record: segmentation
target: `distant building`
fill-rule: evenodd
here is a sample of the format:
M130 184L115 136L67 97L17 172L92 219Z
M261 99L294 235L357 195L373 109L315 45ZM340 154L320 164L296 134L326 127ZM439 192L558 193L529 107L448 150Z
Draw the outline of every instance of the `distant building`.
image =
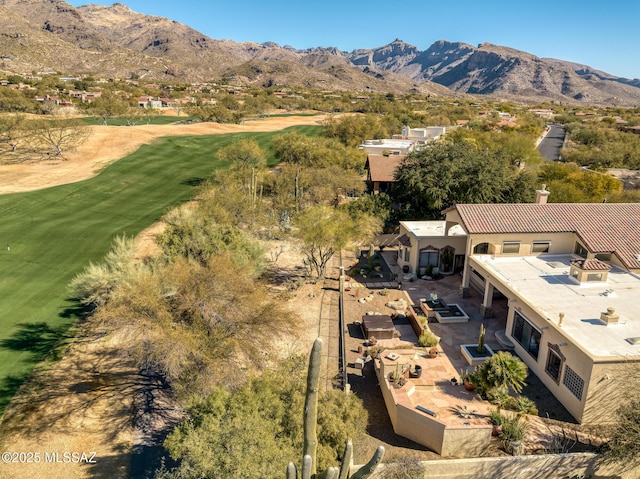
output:
M415 140L401 139L380 139L376 140L366 140L358 147L370 154L383 155L389 156L394 155L405 155L414 150L416 144Z
M367 173L367 183L368 189L371 193L376 194L388 192L395 181L395 172L399 165L406 155L389 155L389 156L374 154L368 154L365 166Z

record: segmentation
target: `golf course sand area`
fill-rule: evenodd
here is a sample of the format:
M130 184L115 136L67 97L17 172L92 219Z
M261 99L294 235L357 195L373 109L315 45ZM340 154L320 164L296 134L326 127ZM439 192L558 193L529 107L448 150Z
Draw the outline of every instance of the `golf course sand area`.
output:
M140 377L134 364L121 354L122 343L126 338L96 330L89 320L58 362L43 364L17 394L7 408L0 424L0 448L11 453L31 453L15 457L17 463L0 463L0 478L14 479L29 478L128 478L132 448L137 435L132 425L134 417L134 396L141 390ZM278 131L291 126L320 125L324 119L323 115L275 117L247 122L242 125L224 125L209 123L124 127L94 126L88 140L64 159L16 165L0 165L0 193L5 194L31 191L92 178L105 167L163 136L226 134L240 132L263 132ZM161 226L157 223L139 235L137 243L140 255L154 254L153 237ZM65 456L64 453L84 453L88 456Z
M311 116L276 116L258 120L245 121L242 125L210 123L188 123L163 125L115 126L92 126L90 135L87 140L73 151L66 152L62 158L26 163L0 165L0 194L7 194L31 191L84 180L92 177L106 166L135 151L143 145L152 143L157 138L169 136L208 135L245 132L264 132L277 131L291 126L306 125L320 125L324 118L321 114Z

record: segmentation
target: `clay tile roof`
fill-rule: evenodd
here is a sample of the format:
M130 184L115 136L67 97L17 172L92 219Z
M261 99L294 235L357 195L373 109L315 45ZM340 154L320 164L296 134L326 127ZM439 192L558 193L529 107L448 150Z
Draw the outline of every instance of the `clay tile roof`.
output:
M368 155L366 167L369 170L371 181L378 182L391 182L395 181L394 175L397 168L406 155L392 155L388 156L380 155Z
M572 262L570 263L585 271L589 270L590 271L607 271L611 269L611 266L599 260L595 259L575 259L570 261Z
M589 250L594 253L614 253L627 269L640 269L640 203L598 203L594 204L580 203L573 204L565 203L553 203L551 204L462 204L454 206L462 221L462 225L469 234L524 233L575 233Z

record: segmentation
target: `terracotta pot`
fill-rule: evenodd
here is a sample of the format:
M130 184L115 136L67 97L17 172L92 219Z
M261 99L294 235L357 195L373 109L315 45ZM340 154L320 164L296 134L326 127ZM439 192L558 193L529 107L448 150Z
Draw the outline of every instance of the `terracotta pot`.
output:
M431 348L429 351L429 357L432 358L436 358L438 356L438 352L435 348Z
M465 389L468 391L474 391L475 388L473 384L467 380L465 379L463 384L464 384Z

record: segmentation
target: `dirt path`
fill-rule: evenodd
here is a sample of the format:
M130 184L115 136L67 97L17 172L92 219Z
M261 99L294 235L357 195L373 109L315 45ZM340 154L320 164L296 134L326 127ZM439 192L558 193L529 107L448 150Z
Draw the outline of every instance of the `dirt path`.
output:
M260 120L248 121L241 125L206 123L159 125L147 125L131 127L99 126L92 126L90 138L74 151L66 154L66 160L59 159L34 163L0 165L0 194L5 194L31 191L84 180L92 177L106 166L135 151L142 145L151 143L159 137L182 135L208 135L243 132L260 132L277 131L291 126L306 125L320 125L325 117L318 115L314 116L273 117Z

